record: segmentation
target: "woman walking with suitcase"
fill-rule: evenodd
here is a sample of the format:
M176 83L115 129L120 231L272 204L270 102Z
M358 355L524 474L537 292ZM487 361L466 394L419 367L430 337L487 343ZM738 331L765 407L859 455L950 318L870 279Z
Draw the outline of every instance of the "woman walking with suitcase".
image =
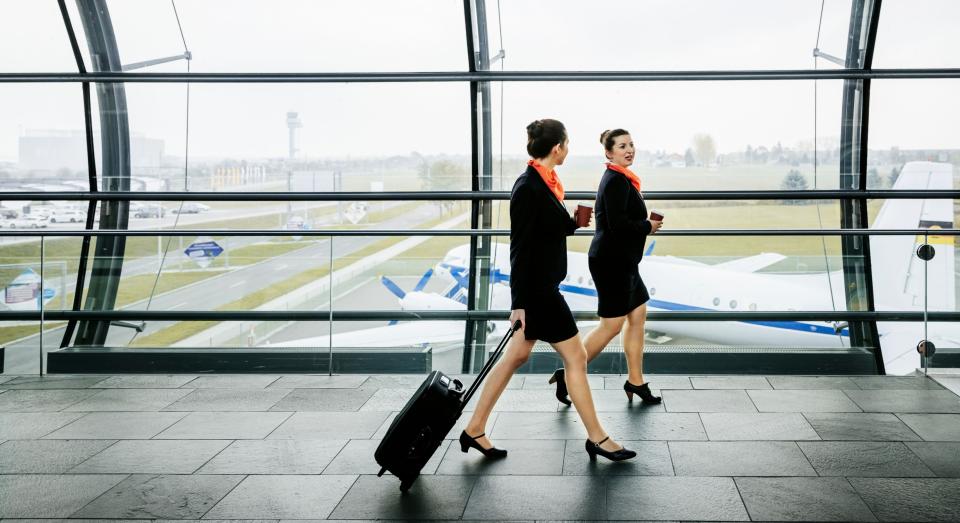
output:
M629 373L623 387L630 402L636 393L645 404L660 404L661 398L653 395L643 377L642 368L645 324L649 294L638 270L647 236L658 231L662 225L662 219L648 219L647 209L640 192L640 180L629 168L633 161L635 150L631 136L625 129L602 132L601 139L608 162L599 186L596 203L596 232L589 250L588 264L598 296L598 314L601 319L599 326L589 333L584 341L589 361L594 359L621 330L626 325L623 343ZM556 397L563 402L567 395L563 369L558 369L550 379L550 383L557 383Z
M585 449L591 459L599 455L616 462L636 456L635 452L624 448L609 437L598 420L586 374L587 354L571 311L559 290L559 284L566 277L567 265L566 237L579 227L563 205L563 187L554 169L563 163L568 151L566 130L561 122L549 119L533 121L527 128L527 150L531 158L526 171L517 180L512 191L510 205L511 227L510 246L511 268L510 281L512 302L510 322L520 321L524 336L514 336L502 359L490 373L471 419L460 437L461 450L476 449L488 457L503 458L508 452L493 446L484 432L490 413L515 371L526 362L537 339L549 342L563 359L567 386L574 405L588 433Z

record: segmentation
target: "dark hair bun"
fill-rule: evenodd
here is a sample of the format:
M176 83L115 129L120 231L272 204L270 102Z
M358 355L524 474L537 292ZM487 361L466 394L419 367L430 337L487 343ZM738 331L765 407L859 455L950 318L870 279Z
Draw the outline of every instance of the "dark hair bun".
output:
M567 138L565 127L561 122L553 119L542 119L531 122L526 128L528 137L527 144L527 150L529 155L533 158L545 158L556 145L564 143Z
M604 144L608 135L611 131L609 129L602 132L600 138L600 144Z

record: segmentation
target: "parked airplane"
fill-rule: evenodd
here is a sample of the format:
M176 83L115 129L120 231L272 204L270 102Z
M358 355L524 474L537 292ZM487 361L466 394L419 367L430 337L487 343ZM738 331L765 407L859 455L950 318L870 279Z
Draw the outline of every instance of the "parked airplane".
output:
M761 311L846 310L845 282L840 268L818 273L793 274L757 272L786 258L777 253L765 253L712 265L678 257L652 255L653 241L639 268L651 296L649 311ZM923 236L874 236L870 240L876 310L922 311L925 303L930 311L956 311L954 237L935 235L936 228L953 228L953 200L931 199L927 200L886 200L873 225L874 229L932 229L928 241L936 249L936 256L926 264L915 254ZM844 324L798 321L668 322L648 321L647 329L675 337L690 337L725 346L843 348L850 346L849 332ZM386 287L397 296L403 310L465 310L470 246L463 245L451 250L435 268L428 271L412 291L405 292L387 277L380 278ZM334 335L333 346L378 347L429 344L434 347L463 344L463 322L452 321L416 321ZM888 374L902 374L914 371L920 363L915 347L924 336L924 324L915 322L880 322L881 349ZM586 253L569 252L568 275L560 287L572 310L596 311L596 291L589 273ZM902 190L953 189L953 165L933 162L910 162L904 166L893 188ZM504 243L495 243L491 271L491 310L509 310L509 246ZM960 347L960 324L929 323L926 337L939 347ZM434 272L451 282L443 293L428 293L423 290ZM327 346L329 339L325 336L282 343L273 346ZM505 330L506 322L492 322L496 331Z

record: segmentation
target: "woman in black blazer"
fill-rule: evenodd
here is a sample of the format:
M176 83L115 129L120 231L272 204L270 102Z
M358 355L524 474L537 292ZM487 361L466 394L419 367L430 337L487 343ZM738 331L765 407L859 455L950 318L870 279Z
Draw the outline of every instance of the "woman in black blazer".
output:
M596 232L589 250L588 264L598 296L598 315L601 319L600 325L588 334L584 341L589 361L595 358L624 327L623 345L629 372L624 388L630 402L637 393L645 404L658 404L662 399L653 395L643 377L642 368L645 324L649 294L639 274L638 265L643 255L646 237L658 231L662 225L661 221L648 219L648 213L640 189L640 180L629 168L633 161L635 152L633 141L626 130L616 129L602 133L601 137L608 163L599 185L595 207L596 221ZM558 381L557 398L566 397L562 375L559 369L551 381Z
M587 354L571 311L559 290L559 284L565 278L567 270L566 238L577 229L577 223L563 205L563 187L553 167L562 165L568 151L566 132L562 122L545 119L533 122L527 128L528 137L527 150L531 157L527 169L517 180L512 191L510 205L511 226L510 247L511 325L519 319L523 335L513 338L500 361L489 374L472 417L459 439L462 452L474 447L488 457L506 457L506 451L492 446L484 432L491 411L515 371L526 362L537 340L548 341L563 359L570 395L588 434L585 448L591 460L600 455L615 461L633 458L636 453L621 446L609 438L598 420L586 374Z

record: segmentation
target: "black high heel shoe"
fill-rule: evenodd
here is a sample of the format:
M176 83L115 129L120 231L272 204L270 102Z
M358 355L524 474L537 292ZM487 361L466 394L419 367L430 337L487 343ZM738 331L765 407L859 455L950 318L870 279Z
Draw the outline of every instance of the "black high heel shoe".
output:
M492 447L488 449L482 447L476 440L486 435L483 433L474 437L469 436L465 431L462 431L459 440L462 452L467 453L470 448L474 448L481 452L485 457L497 459L504 458L507 456L507 450Z
M591 461L595 461L598 454L614 462L627 460L637 456L636 452L625 448L621 448L615 451L608 451L599 446L609 439L609 435L598 443L593 443L591 440L587 439L585 443L585 447Z
M556 396L558 401L568 406L572 404L570 399L568 397L568 391L565 382L565 378L564 369L561 368L556 370L550 378L548 382L550 384L557 383Z
M633 401L633 394L638 394L641 398L643 403L651 405L656 404L660 404L663 398L653 395L649 388L648 382L638 386L632 384L628 381L625 381L624 385L624 389L627 395L629 401Z

